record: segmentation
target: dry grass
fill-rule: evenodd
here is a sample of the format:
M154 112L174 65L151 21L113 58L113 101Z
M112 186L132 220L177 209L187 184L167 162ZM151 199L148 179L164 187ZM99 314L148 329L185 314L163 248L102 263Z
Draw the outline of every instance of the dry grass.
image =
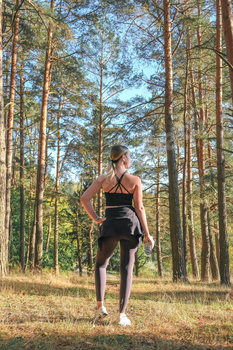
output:
M27 275L13 275L1 280L0 305L0 349L45 349L49 350L74 349L163 349L199 349L233 349L233 310L232 301L227 296L230 290L229 288L220 286L216 283L207 284L191 282L190 284L173 284L167 280L163 281L154 279L134 279L131 296L128 306L127 312L132 322L132 327L121 328L114 323L118 306L119 279L108 279L105 305L109 313L109 320L104 323L93 324L93 315L95 304L94 279L86 276L81 278L74 274L58 277L46 272L39 276Z

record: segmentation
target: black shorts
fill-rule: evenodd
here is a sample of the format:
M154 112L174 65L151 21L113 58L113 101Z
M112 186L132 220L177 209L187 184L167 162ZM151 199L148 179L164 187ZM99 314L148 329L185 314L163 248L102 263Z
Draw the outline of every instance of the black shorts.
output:
M135 210L132 206L122 206L124 207L108 208L105 211L105 215L106 219L100 227L100 234L98 240L98 245L101 251L102 239L105 237L113 236L130 235L137 235L139 239L141 236L143 240L144 234L140 222Z

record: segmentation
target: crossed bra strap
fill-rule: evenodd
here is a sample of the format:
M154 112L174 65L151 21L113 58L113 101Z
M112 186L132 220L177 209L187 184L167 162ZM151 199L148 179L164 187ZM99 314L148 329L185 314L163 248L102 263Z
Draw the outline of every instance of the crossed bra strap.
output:
M128 194L130 194L129 192L124 186L121 182L123 177L126 172L126 171L121 175L120 179L118 178L116 174L115 175L117 182L118 183L114 185L107 193L110 193L115 187L116 189L114 190L116 191L111 193L118 193L116 192L118 189L118 187L121 191L121 193L125 193L122 191L122 187L126 190Z

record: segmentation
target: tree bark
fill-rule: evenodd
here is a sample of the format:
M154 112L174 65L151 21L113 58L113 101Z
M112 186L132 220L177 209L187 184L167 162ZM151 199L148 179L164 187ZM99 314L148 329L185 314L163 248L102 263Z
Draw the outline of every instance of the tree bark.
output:
M201 68L199 63L198 73L199 91L200 118L199 119L199 154L198 158L199 160L198 168L199 166L199 172L200 194L200 211L201 223L202 241L201 264L201 280L209 282L209 273L210 247L208 229L207 211L207 207L205 199L205 185L204 181L205 171L205 145L203 135L204 137L204 131L205 119L203 105L203 89ZM201 27L199 24L197 30L198 45L201 46L202 42L201 38L202 36L201 31ZM201 10L200 3L198 3L198 15L201 16Z
M157 257L158 273L161 278L163 277L163 272L162 259L161 252L160 233L160 169L159 171L160 167L160 137L159 139L158 159L158 174L157 185L156 204L156 247Z
M219 232L217 227L217 223L215 221L214 223L215 239L216 253L218 264L220 270L220 254L219 239Z
M218 266L217 257L215 251L215 249L212 236L211 227L210 214L208 209L207 217L208 215L208 229L209 233L210 249L210 263L212 276L212 280L220 280L219 268Z
M52 24L50 20L48 31L48 38L46 52L45 63L45 67L43 87L42 107L41 111L40 130L38 153L37 185L37 210L36 233L36 238L35 261L35 265L38 271L42 271L43 242L43 202L44 184L45 162L46 133L47 119L47 112L49 92L50 88L51 68L52 63L51 58L52 32L53 34ZM51 7L53 10L55 0L51 0Z
M20 258L20 265L23 272L25 269L25 193L23 181L24 181L24 77L23 72L24 68L22 63L21 67L20 84Z
M77 207L76 220L76 228L77 244L77 254L79 269L79 274L81 278L82 275L82 265L81 250L80 233L79 219L78 216L78 209Z
M103 150L103 42L102 44L101 58L100 69L100 96L99 115L99 152L98 171L98 176L102 175L102 160L103 154L102 156ZM102 216L102 191L101 189L98 193L98 214L101 218Z
M51 214L49 217L49 221L48 232L46 244L46 252L48 252L50 238L51 232ZM52 201L52 199L50 204L51 206L52 204L51 205Z
M163 0L164 20L164 42L165 64L165 72L166 76L165 89L165 120L167 143L166 141L167 149L167 156L169 180L169 197L170 219L170 231L172 247L173 267L173 280L176 281L183 278L186 279L184 261L183 246L183 242L181 230L179 197L178 180L176 164L175 147L173 125L173 85L172 64L171 41L170 5L169 0Z
M5 127L4 114L4 110L3 87L3 71L2 62L3 58L2 37L2 0L0 0L0 278L4 277L7 273L7 265L6 242L5 218L6 214L6 138L5 140L6 134Z
M229 66L229 71L231 87L232 97L232 102L233 100L233 32L232 11L232 5L231 0L221 0L220 2L218 1L217 9L219 13L219 6L221 6L222 12L222 20L224 32L224 36L226 45L227 54L227 58L232 67L231 69ZM226 280L230 279L226 276ZM221 276L221 281L222 281L222 277ZM225 283L225 282L221 282L221 283Z
M219 225L219 235L220 257L220 276L221 284L230 284L229 257L229 247L227 225L226 195L225 186L225 159L223 151L223 125L222 102L222 61L218 55L216 55L216 122L217 144L217 157L218 179L218 203ZM228 59L233 66L233 33L232 20L231 1L222 0L223 22L224 32ZM221 52L222 50L222 25L221 4L221 0L217 0L216 7L217 12L216 31L216 49ZM233 71L231 69L230 73L232 94L233 97Z
M5 225L6 235L5 233L6 253L6 260L8 264L8 255L9 233L10 212L11 190L12 155L13 145L13 124L14 112L15 90L16 64L17 60L17 45L18 41L19 21L19 10L16 15L14 26L14 34L12 48L12 60L11 67L10 90L10 103L8 115L7 132L6 158L7 173L6 174L6 208ZM16 7L20 6L21 0L16 0Z
M60 166L60 115L57 120L58 132L57 154L57 166L56 181L56 185L55 189L57 193L56 192L55 207L55 221L54 240L54 266L55 274L58 275L59 275L59 271L58 254L58 244L59 226L58 228L59 222L59 215L58 211L59 199L58 195L59 189Z
M200 278L196 252L196 244L195 239L194 224L193 213L192 192L192 128L191 115L189 116L188 127L188 151L187 172L187 177L188 175L187 184L187 203L188 201L187 207L189 223L188 227L189 233L189 238L190 254L192 269L192 274L194 278L198 279Z
M186 181L187 159L187 124L186 120L187 110L187 96L188 82L189 60L189 43L187 42L186 59L186 73L185 77L184 96L184 111L183 115L184 135L184 154L183 175L183 179L182 188L183 192L182 199L183 199L182 204L182 211L183 233L184 255L185 272L187 277L188 275L188 253L187 232L187 222L186 218L187 214L187 187ZM188 41L189 37L187 34L187 40Z

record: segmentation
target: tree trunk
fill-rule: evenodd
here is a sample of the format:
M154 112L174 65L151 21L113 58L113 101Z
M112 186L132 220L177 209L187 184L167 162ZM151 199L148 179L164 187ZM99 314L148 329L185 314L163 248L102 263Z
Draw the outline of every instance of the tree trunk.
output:
M229 72L231 85L232 97L232 102L233 100L233 32L232 11L232 7L231 0L217 0L217 15L220 10L219 8L221 5L222 13L222 20L224 32L224 36L226 45L227 53L227 58L232 67L231 69L229 66ZM228 284L230 282L222 282L222 274L221 275L221 283L226 283ZM228 280L231 278L227 276L223 278L224 279ZM227 271L225 274L228 275Z
M188 215L189 223L188 227L189 233L189 239L190 253L192 269L192 274L194 278L198 279L200 278L196 252L195 234L194 229L193 211L192 194L192 129L191 116L190 116L188 124L188 159L187 164L188 166L187 171L188 175L187 184L187 193L188 199L187 197L188 205Z
M173 280L176 281L186 277L185 272L183 248L183 243L181 230L179 197L178 180L176 164L175 148L173 126L173 116L172 118L173 110L173 87L172 64L171 41L170 5L169 0L163 0L164 18L164 42L165 64L165 72L166 76L165 89L165 116L166 134L167 140L166 144L167 148L167 155L169 179L169 197L170 219L170 231L172 247L173 267Z
M6 160L7 171L6 176L6 208L5 225L6 235L5 233L6 253L6 260L8 264L8 255L9 233L10 212L11 210L10 204L11 198L11 183L12 161L13 139L13 124L14 112L15 90L16 64L17 60L17 45L18 41L19 21L19 10L16 15L14 26L14 34L12 48L12 60L11 67L10 90L10 103L8 115L7 132ZM21 0L16 0L16 7L20 6Z
M157 257L158 273L160 277L163 277L163 270L161 253L160 234L160 169L159 171L160 167L160 139L159 137L159 141L158 160L158 174L157 185L156 204L156 245Z
M18 133L17 129L15 133L14 148L13 156L12 167L12 186L13 186L15 190L16 188L17 171L17 159L18 143ZM17 125L16 126L17 128Z
M24 69L23 64L21 65L20 86L20 258L19 256L20 265L23 272L25 269L25 197L24 182L23 184L24 178L24 77L23 73Z
M46 51L45 64L44 80L43 87L42 108L41 112L40 131L38 153L38 158L37 181L37 211L36 234L36 238L35 261L35 265L38 271L42 271L43 242L43 203L44 183L45 161L46 132L47 120L47 111L49 91L50 87L51 69L52 62L51 61L52 30L52 24L50 20L48 31L48 38ZM51 0L51 7L53 10L55 0Z
M56 190L55 209L55 221L54 240L54 266L55 274L58 275L59 275L59 271L58 254L58 244L59 226L58 228L59 222L59 215L58 211L59 199L58 193L59 191L59 187L60 167L60 116L59 116L57 121L58 131L58 136L57 155L57 166L56 183L55 192Z
M183 175L183 189L182 187L183 192L182 199L183 197L182 210L183 234L184 253L184 257L185 271L187 277L188 275L188 253L187 232L187 222L186 218L187 212L187 196L186 181L187 159L187 125L186 121L187 107L187 93L188 81L189 59L189 54L188 47L189 45L187 41L186 61L186 73L185 77L184 98L184 112L183 116L184 134L184 154ZM187 40L188 40L188 34L187 36Z
M4 110L3 87L3 72L2 61L3 57L2 40L2 0L0 0L0 278L4 277L7 273L7 265L6 242L5 220L6 208L6 148L5 131Z
M35 261L36 237L36 226L37 208L37 200L35 196L34 209L34 215L32 228L31 232L30 245L29 260L29 264L30 270L34 270L35 266Z
M103 42L102 44L101 58L100 69L100 102L99 109L100 113L99 116L99 152L98 171L98 176L102 175L102 162L103 142ZM98 193L98 214L101 218L102 216L102 191L101 189Z
M49 221L48 232L46 246L46 252L48 252L50 238L51 232L51 214L49 217ZM52 201L52 199L50 204L51 206L52 204L51 205Z
M81 278L82 275L82 267L81 250L80 233L80 228L78 216L78 209L77 207L76 220L76 228L77 244L77 255L79 267L79 274Z
M31 234L29 230L28 233L29 236L30 234L30 238L29 257L29 268L30 270L34 270L35 264L35 249L36 221L36 212L37 208L36 201L36 188L34 188L35 192L34 211L33 221L31 230ZM31 178L31 188L33 189L35 182L36 184L35 177L35 161L36 163L35 156L35 149L33 148L32 158L32 162L34 165L33 170L33 174ZM36 139L36 129L35 127L34 134L34 143ZM30 144L32 148L32 146L33 142L31 138L30 140ZM32 129L32 133L33 135L33 131Z
M217 223L215 221L214 223L215 239L216 253L218 264L220 270L220 254L219 239L219 232L217 227Z
M218 201L219 223L219 234L220 256L220 276L221 284L230 284L229 259L229 247L227 225L226 197L225 186L225 160L223 150L223 126L222 103L222 61L218 55L216 55L216 116L217 150L218 185ZM231 1L222 0L223 22L224 32L227 49L227 53L228 59L233 66L233 29L232 22ZM222 27L221 4L221 0L217 0L216 6L217 10L216 35L216 49L221 52L222 50ZM233 70L230 71L232 95L233 97Z
M28 220L28 238L27 251L26 256L25 271L26 271L28 264L29 260L30 244L30 232L31 216L32 203L33 191L33 182L32 175L30 175L30 194L29 203Z
M212 277L213 280L219 280L220 278L219 269L216 254L215 252L215 248L213 242L212 234L211 229L211 225L209 209L207 214L208 218L208 229L209 233L210 249L210 262Z
M205 121L203 105L203 89L201 68L199 64L198 72L199 90L200 119L199 117L199 132L200 130L199 139L199 157L198 155L199 161L199 172L200 194L200 211L201 223L202 241L201 264L201 280L209 282L209 269L210 251L210 247L208 230L207 211L207 207L205 199L205 185L204 181L205 171L205 145L203 135L204 137L204 129ZM201 37L201 27L199 24L197 30L198 45L202 46ZM201 10L200 3L198 3L198 15L201 16ZM200 53L201 56L201 50Z

